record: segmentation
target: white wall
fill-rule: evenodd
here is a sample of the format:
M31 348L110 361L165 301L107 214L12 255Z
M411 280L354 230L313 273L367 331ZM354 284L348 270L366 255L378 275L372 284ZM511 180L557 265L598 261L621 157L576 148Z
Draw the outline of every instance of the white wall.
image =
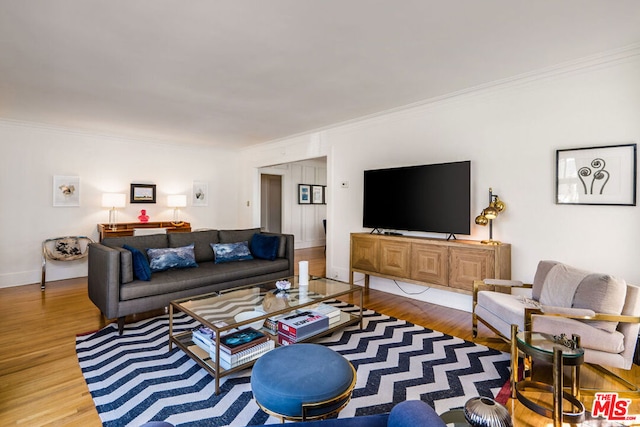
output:
M638 207L602 206L571 206L555 204L555 151L559 149L639 142L640 131L640 51L625 58L603 56L589 63L585 61L504 83L360 121L251 148L246 154L248 168L300 159L305 152L312 153L310 157L327 156L329 197L327 217L331 226L328 231L327 275L348 281L350 232L361 231L363 169L368 169L464 160L472 160L472 219L487 204L489 186L507 203L507 209L494 224L494 238L512 244L512 277L531 282L538 260L555 259L583 268L619 275L636 284L640 284L640 272L634 264L640 257L640 213ZM431 289L418 298L470 310L470 299ZM488 229L473 225L471 238L480 240L488 237ZM374 280L372 286L400 292L391 281ZM421 290L417 286L402 284L406 291L412 292ZM349 181L349 188L340 188L340 182Z
M0 121L0 140L2 144L2 155L0 159L0 193L2 197L0 222L0 287L40 282L41 242L46 238L69 235L86 235L97 241L98 237L96 223L108 223L108 211L100 206L103 192L127 193L127 206L119 212L118 221L123 222L136 222L140 209L146 209L151 221L172 220L173 212L166 204L167 194L188 194L188 206L181 210L183 219L191 223L192 228L237 228L237 207L239 203L237 188L233 183L239 168L238 153L223 150L131 140L49 127L30 123ZM52 181L54 175L80 176L80 207L52 207ZM52 262L47 270L47 280L86 276L86 259L85 261L68 263ZM157 204L128 204L130 183L152 183L157 185ZM209 202L207 207L194 207L191 203L193 180L208 181L209 191Z
M294 235L296 249L324 246L326 241L322 220L326 219L327 205L311 204L297 204L298 184L321 185L326 185L327 179L327 171L326 158L289 163L270 167L260 168L258 173L281 175L282 179L283 202L282 231Z

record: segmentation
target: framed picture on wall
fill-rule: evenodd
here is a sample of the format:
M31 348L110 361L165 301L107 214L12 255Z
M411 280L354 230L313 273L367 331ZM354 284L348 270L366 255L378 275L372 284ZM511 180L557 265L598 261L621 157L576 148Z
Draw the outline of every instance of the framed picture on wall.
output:
M193 191L192 206L208 206L208 200L209 196L208 191L208 182L200 181L193 181Z
M80 206L80 180L78 176L53 176L53 207L76 207Z
M298 187L298 203L301 204L311 204L311 185L303 184L299 184Z
M313 185L312 188L312 203L315 204L324 204L324 187L320 185Z
M556 204L562 204L636 206L636 144L606 146L556 150Z
M156 203L156 184L135 184L131 183L130 203Z

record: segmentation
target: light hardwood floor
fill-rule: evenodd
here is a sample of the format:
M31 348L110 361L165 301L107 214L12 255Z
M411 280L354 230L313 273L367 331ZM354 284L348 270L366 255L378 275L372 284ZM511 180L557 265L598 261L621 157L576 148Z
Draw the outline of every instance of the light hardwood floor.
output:
M41 292L38 284L0 289L0 335L2 344L0 348L0 426L39 426L43 425L78 426L100 426L100 421L79 368L75 352L75 335L100 329L105 323L98 310L88 299L86 289L86 277L49 283L45 292ZM365 293L364 307L471 341L471 314L382 292L371 290ZM550 425L550 420L538 416L517 403L510 401L507 406L514 416L515 427L543 426ZM325 276L323 247L296 251L296 260L309 260L311 275ZM600 382L599 378L583 368L583 381ZM628 373L635 382L640 381L640 369L636 367ZM505 343L497 342L490 345L500 350L509 351ZM640 414L640 401L633 402L631 413ZM128 320L156 315L160 312L154 312L135 317ZM589 409L591 401L584 401Z

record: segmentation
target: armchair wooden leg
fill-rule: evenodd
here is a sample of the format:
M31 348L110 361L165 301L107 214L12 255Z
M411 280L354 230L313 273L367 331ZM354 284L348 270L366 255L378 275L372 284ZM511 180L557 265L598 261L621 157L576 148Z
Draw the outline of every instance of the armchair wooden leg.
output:
M125 321L125 317L120 317L117 319L118 329L119 335L122 335L124 330Z

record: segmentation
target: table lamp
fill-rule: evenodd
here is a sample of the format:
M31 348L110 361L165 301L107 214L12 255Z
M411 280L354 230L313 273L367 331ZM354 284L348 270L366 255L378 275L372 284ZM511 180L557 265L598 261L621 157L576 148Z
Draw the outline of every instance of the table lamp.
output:
M475 224L483 226L489 225L489 239L480 241L483 244L499 245L502 243L493 239L493 220L497 218L499 214L505 210L506 206L504 202L500 200L497 194L493 194L492 188L489 188L489 206L484 209L483 210L480 215L475 218Z
M112 230L116 230L117 216L117 209L125 207L126 203L126 194L122 193L103 193L102 198L102 207L109 208L109 228Z
M169 195L167 199L168 203L168 206L174 208L174 216L172 224L176 226L180 226L185 223L179 219L180 215L180 210L179 208L187 206L187 195Z

